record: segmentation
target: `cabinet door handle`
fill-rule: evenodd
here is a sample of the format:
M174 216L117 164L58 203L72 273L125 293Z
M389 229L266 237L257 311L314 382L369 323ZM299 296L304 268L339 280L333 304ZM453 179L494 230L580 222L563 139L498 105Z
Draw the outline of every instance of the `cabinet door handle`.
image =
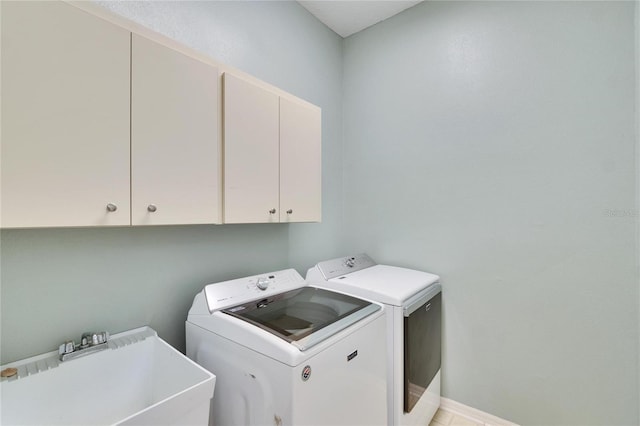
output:
M274 214L276 213L276 209L274 208L270 210L269 211L270 214Z
M154 212L157 210L157 206L153 204L150 204L147 208L148 211L153 213Z
M294 210L290 209L286 211L287 214L291 214L294 212L292 211Z
M115 212L117 209L117 205L116 205L112 203L108 203L106 207L106 210L109 212Z

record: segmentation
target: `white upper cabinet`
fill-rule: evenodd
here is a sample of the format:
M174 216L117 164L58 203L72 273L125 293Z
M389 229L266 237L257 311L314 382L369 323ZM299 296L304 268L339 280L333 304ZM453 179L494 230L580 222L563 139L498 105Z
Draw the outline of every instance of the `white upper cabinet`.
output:
M224 73L224 223L298 222L321 221L321 108L292 98L283 96L229 73Z
M224 90L224 223L252 223L279 222L279 96L274 93L226 72L223 77Z
M221 223L221 192L219 126L219 72L217 68L136 34L132 34L131 132L131 225Z
M129 127L130 101L130 32L63 2L1 2L2 28L2 66L1 227L126 225L130 223Z
M321 112L320 108L281 96L280 104L280 222L321 222Z
M321 109L256 79L228 72L229 66L212 61L189 49L88 3L52 1L0 1L2 114L0 156L0 228L292 222L312 222L321 220Z

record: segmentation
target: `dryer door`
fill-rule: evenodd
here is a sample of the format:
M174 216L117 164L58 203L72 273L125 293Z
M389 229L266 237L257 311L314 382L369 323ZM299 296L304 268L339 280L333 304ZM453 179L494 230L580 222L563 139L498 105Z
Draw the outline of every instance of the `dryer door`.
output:
M405 308L404 321L404 412L410 412L416 404L440 368L441 362L441 293L439 292L434 296L427 294L424 299Z

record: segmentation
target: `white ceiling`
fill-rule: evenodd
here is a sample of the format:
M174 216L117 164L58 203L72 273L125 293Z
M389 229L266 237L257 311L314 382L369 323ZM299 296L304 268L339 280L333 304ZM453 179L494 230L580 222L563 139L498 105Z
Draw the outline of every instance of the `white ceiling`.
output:
M421 0L373 0L298 0L299 3L322 22L342 37L347 37L355 33L375 24L399 13L400 12L421 2Z

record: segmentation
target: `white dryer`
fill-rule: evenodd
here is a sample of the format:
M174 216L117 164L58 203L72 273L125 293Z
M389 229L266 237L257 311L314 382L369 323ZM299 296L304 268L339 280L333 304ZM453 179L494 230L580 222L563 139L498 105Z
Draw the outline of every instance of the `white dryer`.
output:
M441 326L441 287L438 275L404 268L377 264L364 254L320 262L307 272L306 281L311 285L319 284L325 287L382 303L386 306L388 344L387 348L388 406L388 425L429 425L440 404Z
M186 340L187 356L216 375L216 392L212 401L211 422L217 426L228 425L383 425L387 424L385 312L383 305L317 286L309 286L295 270L291 269L208 285L195 298L186 323Z

